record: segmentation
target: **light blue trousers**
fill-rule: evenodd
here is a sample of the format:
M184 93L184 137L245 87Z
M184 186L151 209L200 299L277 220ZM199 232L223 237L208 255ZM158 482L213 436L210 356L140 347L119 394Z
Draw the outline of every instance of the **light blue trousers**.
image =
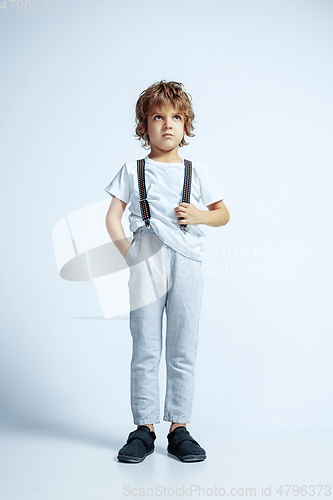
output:
M126 261L130 268L130 277L128 282L130 302L130 329L133 342L132 356L130 368L131 380L131 408L135 425L160 423L160 400L158 375L162 349L162 330L164 309L166 313L166 330L165 345L166 367L166 389L163 420L172 422L185 423L190 422L193 401L195 364L197 350L200 314L203 286L202 263L186 257L177 252L163 242L152 229L142 225L134 234L131 246L126 256Z

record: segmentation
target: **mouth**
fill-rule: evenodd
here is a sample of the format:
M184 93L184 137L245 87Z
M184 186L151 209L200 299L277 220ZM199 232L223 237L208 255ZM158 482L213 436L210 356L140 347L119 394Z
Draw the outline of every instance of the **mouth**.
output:
M163 134L163 137L172 137L173 135L168 133L167 134Z

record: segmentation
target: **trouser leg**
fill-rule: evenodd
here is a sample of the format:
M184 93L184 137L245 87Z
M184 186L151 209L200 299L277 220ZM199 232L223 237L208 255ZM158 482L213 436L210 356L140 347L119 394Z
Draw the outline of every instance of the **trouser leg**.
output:
M163 420L182 423L190 422L193 402L195 363L197 350L200 314L203 288L202 263L185 257L167 246L170 260L172 284L166 295L166 313L167 323L165 353L166 359L167 381Z
M131 382L131 407L134 424L160 423L159 407L160 403L159 390L159 380L158 376L160 359L162 350L162 324L164 299L160 299L146 306L134 310L130 312L130 326L132 338L132 356L130 368Z
M138 425L160 423L159 408L160 404L159 389L159 366L162 349L162 337L163 315L165 303L165 293L163 296L163 289L164 263L163 248L151 257L153 248L156 241L153 231L144 227L139 229L132 249L127 261L130 265L130 278L128 283L130 300L130 329L132 337L132 357L130 367L130 393L131 407L134 424Z

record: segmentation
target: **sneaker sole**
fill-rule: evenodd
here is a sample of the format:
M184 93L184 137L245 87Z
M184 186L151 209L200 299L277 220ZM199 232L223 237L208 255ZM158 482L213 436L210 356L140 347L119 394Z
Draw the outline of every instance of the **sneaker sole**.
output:
M149 452L148 451L144 457L135 457L124 455L117 455L118 460L122 462L131 463L139 463L143 461L146 457L154 452L154 449Z
M169 447L167 449L168 453L175 456L180 460L184 462L193 462L202 461L206 459L206 455L189 455L182 457L180 456L176 453L170 450Z

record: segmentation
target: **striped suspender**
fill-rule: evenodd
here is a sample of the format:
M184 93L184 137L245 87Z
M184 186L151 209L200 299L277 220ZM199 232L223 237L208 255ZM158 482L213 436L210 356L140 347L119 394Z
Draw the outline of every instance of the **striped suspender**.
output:
M150 228L150 219L151 217L149 205L147 198L145 183L145 161L145 159L137 160L137 171L138 183L140 199L140 206L142 218L144 221L148 229Z
M149 205L147 198L145 183L145 161L145 159L137 160L137 171L138 183L140 199L140 206L142 218L144 221L148 229L150 228L150 219L151 217ZM192 176L192 162L188 160L184 159L184 180L182 198L182 202L190 203L191 184ZM179 226L184 232L186 234L185 228L187 227L187 224L179 224ZM180 216L179 220L183 218Z
M192 162L188 160L184 159L184 181L182 198L182 202L190 203L191 184L192 174ZM184 229L187 227L187 224L180 224L180 227ZM183 219L183 217L179 217L178 220Z

